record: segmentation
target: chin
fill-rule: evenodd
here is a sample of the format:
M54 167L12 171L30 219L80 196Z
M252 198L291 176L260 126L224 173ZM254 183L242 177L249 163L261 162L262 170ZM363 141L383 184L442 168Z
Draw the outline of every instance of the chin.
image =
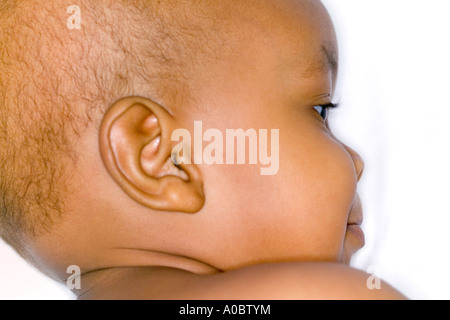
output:
M353 239L347 239L349 238L347 235L344 244L340 262L346 265L350 265L353 256L360 250L364 247L364 243L360 241L356 241Z

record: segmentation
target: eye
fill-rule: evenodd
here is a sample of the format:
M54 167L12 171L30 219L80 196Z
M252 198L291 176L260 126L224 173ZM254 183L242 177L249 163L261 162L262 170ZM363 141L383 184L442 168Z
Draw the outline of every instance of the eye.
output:
M338 108L338 105L336 104L331 103L329 104L319 106L315 106L314 108L319 114L323 119L325 122L328 118L328 117L330 109L334 109Z

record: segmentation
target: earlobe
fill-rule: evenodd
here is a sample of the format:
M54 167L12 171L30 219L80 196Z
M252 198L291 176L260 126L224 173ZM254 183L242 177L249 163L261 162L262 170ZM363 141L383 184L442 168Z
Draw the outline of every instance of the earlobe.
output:
M100 131L100 149L104 165L115 182L134 200L152 209L166 211L175 211L189 213L196 213L203 207L205 199L203 189L203 183L200 171L195 165L175 165L172 160L173 143L171 137L175 120L162 106L148 99L137 97L128 97L115 103L105 114Z

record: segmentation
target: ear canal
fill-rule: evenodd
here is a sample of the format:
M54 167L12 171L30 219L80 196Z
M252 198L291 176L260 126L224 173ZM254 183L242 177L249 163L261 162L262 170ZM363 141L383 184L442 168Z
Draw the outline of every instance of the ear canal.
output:
M178 153L174 152L172 152L171 159L173 164L178 168L180 168L181 162L181 160Z
M147 99L134 97L118 101L105 115L100 132L100 138L101 152L104 164L111 176L122 189L134 200L143 205L156 210L190 213L198 212L203 206L205 200L202 177L199 169L194 165L174 165L172 155L171 129L174 125L174 119L163 107L154 102Z

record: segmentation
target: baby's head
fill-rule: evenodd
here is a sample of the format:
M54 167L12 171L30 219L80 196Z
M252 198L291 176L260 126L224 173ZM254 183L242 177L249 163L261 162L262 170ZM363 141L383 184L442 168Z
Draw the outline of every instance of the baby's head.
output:
M67 9L73 1L12 1L1 1L0 146L0 235L46 274L62 280L69 265L79 265L83 272L122 266L168 266L198 273L213 273L266 262L309 261L347 262L363 243L358 230L362 217L356 187L363 170L362 159L330 133L327 118L328 109L332 104L337 75L338 50L332 23L320 0L179 1L79 1L82 29L69 29ZM238 144L245 132L246 146Z

